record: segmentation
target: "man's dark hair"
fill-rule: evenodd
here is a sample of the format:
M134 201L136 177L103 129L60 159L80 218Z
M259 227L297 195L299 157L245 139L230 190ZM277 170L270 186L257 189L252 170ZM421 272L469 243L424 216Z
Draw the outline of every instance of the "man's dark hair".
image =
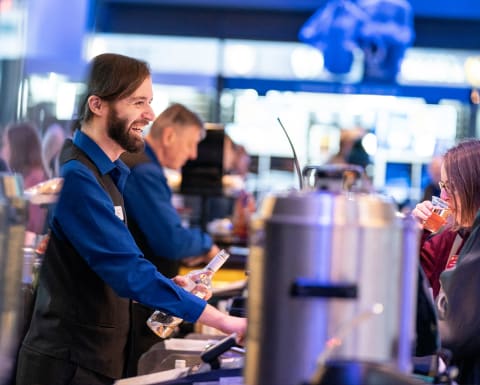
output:
M83 122L88 122L93 116L88 104L88 99L91 95L95 95L106 101L115 101L130 96L142 83L150 74L150 68L146 62L119 54L106 53L97 56L90 62L88 75L86 83L86 91L80 101L78 108L78 115L73 126L73 130L79 129Z

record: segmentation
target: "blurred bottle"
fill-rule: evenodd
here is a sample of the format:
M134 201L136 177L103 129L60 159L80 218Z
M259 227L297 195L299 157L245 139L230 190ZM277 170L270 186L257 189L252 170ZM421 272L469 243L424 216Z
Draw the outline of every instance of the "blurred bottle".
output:
M215 273L226 261L229 257L231 255L222 249L204 268L192 271L185 276L187 279L187 286L182 287L186 290L191 292L200 298L204 298L211 289L212 285L212 278ZM153 332L162 338L166 338L170 336L175 329L183 320L183 319L171 315L157 309L147 320L147 324Z
M32 268L32 285L35 290L38 284L38 279L40 272L40 270L43 260L50 238L50 233L47 233L40 238L35 249L35 257Z

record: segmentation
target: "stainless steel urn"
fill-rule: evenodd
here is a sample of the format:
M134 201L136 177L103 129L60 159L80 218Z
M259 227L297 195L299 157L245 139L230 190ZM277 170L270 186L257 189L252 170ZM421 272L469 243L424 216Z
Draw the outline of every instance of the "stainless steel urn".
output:
M296 385L307 382L322 363L331 360L351 360L384 364L402 373L411 372L411 349L414 337L419 229L413 218L400 216L392 200L378 195L357 193L307 192L303 191L271 195L265 199L250 224L249 282L247 307L249 319L245 373L245 383L249 385L281 384Z
M19 342L22 297L21 293L23 260L23 250L28 202L23 197L23 181L21 176L17 174L0 173L0 180L0 385L10 383L13 375L14 364Z

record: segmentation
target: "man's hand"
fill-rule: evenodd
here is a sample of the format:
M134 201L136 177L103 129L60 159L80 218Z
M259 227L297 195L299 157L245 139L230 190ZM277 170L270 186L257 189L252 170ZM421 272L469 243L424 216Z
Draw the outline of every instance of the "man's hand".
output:
M173 276L172 281L175 283L179 286L184 288L188 287L188 283L189 281L186 277L181 275L178 275L174 277Z
M179 286L203 299L207 300L212 297L212 290L207 287L203 284L197 284L192 287L192 281L185 276L178 275L174 277L173 276L172 281L174 282Z

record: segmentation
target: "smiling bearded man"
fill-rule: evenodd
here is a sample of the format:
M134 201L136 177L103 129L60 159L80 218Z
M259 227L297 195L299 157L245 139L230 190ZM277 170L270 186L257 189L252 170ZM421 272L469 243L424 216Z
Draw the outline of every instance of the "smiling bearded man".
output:
M136 153L142 150L144 146L144 141L142 136L143 128L150 122L145 120L135 121L129 126L127 119L121 119L113 103L110 103L110 110L107 121L108 133L109 137L115 141L128 152Z
M118 157L127 150L141 148L143 127L155 118L150 104L153 98L152 81L147 63L118 54L103 54L94 58L91 64L85 97L80 105L78 122L72 140L67 140L61 152L61 172L63 187L50 221L50 237L39 276L37 294L29 329L19 352L16 385L109 385L126 375L126 364L131 344L132 300L164 311L191 322L198 321L221 330L228 334L236 332L242 337L246 329L246 320L226 315L176 284L180 279L173 281L160 274L154 265L146 259L127 228L122 194L129 170Z

